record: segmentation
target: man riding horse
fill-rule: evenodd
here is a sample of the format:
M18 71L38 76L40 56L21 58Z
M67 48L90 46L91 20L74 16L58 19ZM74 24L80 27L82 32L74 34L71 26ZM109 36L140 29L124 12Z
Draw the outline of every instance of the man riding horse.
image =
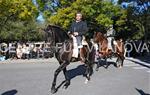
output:
M112 50L112 52L115 52L115 48L114 45L116 45L115 39L114 38L116 34L116 32L113 28L113 25L110 25L109 29L106 34L106 35L108 42L108 50Z
M82 15L81 13L77 13L76 16L76 21L72 23L70 30L69 36L65 30L60 27L55 25L48 25L44 30L45 32L43 33L47 34L48 37L50 42L50 51L51 55L54 54L57 60L60 65L59 66L55 71L51 89L51 93L56 93L62 84L63 85L64 83L64 87L67 88L70 84L71 79L68 75L67 73L67 69L66 67L70 64L72 56L73 50L76 48L76 49L80 48L80 57L83 64L84 62L85 71L83 74L85 77L86 78L85 83L87 83L90 79L90 78L93 73L93 68L95 57L95 48L92 48L92 42L86 38L86 41L88 45L83 44L83 47L82 44L82 36L86 33L88 29L87 28L87 24L83 21L82 20ZM59 86L57 87L56 88L57 78L58 76L61 71L63 71L65 77L65 81ZM76 46L75 48L73 44L75 43L72 41L76 39L77 44L77 48ZM62 43L61 46L62 44L61 48L56 47L57 45L57 43ZM75 38L72 38L73 37Z
M76 18L76 20L72 22L72 24L71 25L68 33L74 35L71 37L77 38L75 39L77 43L77 49L76 47L77 51L76 51L77 53L79 48L80 53L81 52L80 50L83 46L82 45L82 41L83 37L88 30L87 23L86 22L82 20L82 16L83 17L81 13L77 13L76 16L75 20ZM77 60L78 58L78 53L77 54L77 56L73 56L73 60Z

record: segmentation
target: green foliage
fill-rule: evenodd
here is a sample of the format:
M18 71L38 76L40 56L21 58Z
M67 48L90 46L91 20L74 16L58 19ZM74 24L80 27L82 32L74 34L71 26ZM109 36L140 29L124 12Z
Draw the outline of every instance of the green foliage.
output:
M57 6L53 6L51 5L55 11L43 10L43 11L45 14L46 20L51 24L59 25L66 29L68 29L71 23L74 19L76 13L79 11L84 15L84 19L90 24L92 23L94 25L88 25L91 27L89 27L90 29L95 28L96 25L101 31L102 31L106 30L108 26L113 24L115 29L121 37L121 38L128 39L141 39L145 36L143 35L148 35L150 34L148 30L149 30L149 25L150 25L148 21L150 16L143 14L145 15L139 15L137 16L133 15L134 11L132 7L130 7L127 9L122 9L120 6L120 5L115 5L110 2L110 0L69 0L56 0L58 5ZM53 1L45 0L46 2L41 6L45 6L48 2L52 4L53 3L54 3ZM119 0L118 3L120 4L124 1L128 1L127 2L130 0ZM141 0L139 1L145 2L147 2L143 0ZM148 38L149 36L145 37ZM43 2L41 0L39 1Z
M122 26L127 28L125 29L124 33L125 31L127 35L126 36L126 40L127 38L130 39L137 39L135 40L141 39L146 40L150 40L150 24L149 20L150 22L150 17L149 13L150 7L142 13L139 12L138 14L137 12L139 11L136 11L137 15L136 13L135 15L135 9L134 11L135 7L136 6L128 6L127 10L126 8L127 12L126 23ZM137 0L136 2L140 5L145 4L143 3L148 2L148 0ZM118 3L120 4L125 1L126 2L131 2L128 0L119 0Z
M37 26L35 20L38 15L38 10L34 4L33 5L32 0L0 0L0 40L3 41L21 40L29 40L38 39L38 32L33 32L31 31L36 30Z
M99 31L105 31L109 26L113 24L115 29L118 33L122 35L121 37L125 39L142 39L144 36L147 40L150 36L150 25L149 23L150 17L146 11L144 14L137 15L133 15L134 10L133 10L132 6L127 9L122 9L119 5L115 5L110 2L110 0L36 0L38 5L36 7L32 2L32 0L0 0L0 41L4 40L8 41L15 40L27 40L25 41L32 40L42 40L42 31L38 29L45 26L43 26L35 21L37 17L39 12L42 12L46 21L45 23L58 25L63 27L65 30L69 29L71 22L76 19L74 19L77 12L81 12L83 15L84 20L86 20L88 24L90 30L89 32L93 31L97 31L96 28L99 28L98 32ZM120 5L123 0L119 0ZM144 2L144 0L140 1Z
M1 37L0 39L4 41L30 41L37 40L41 40L41 35L38 31L37 25L35 21L26 21L28 22L22 21L23 22L19 21L15 21L17 22L9 22L9 27L7 27L2 30L0 35Z
M29 20L36 17L38 12L37 8L36 8L32 2L32 0L1 0L0 5L0 9L1 7L0 11L1 15L0 16L2 18L6 18L7 20L10 16L14 19L27 20Z
M122 16L126 16L125 15L124 9L123 11L118 5L114 5L110 2L101 0L73 0L69 1L65 0L60 0L59 4L60 2L61 7L59 6L58 5L57 10L55 14L53 14L46 19L49 23L59 25L66 29L68 29L68 28L73 20L74 20L75 16L76 13L79 12L83 13L84 17L85 20L90 23L90 22L94 22L95 24L105 26L103 27L108 27L108 26L113 24L112 16L117 16L121 14L122 14L119 20L117 24L120 24L124 23L123 18ZM120 20L120 23L119 22Z

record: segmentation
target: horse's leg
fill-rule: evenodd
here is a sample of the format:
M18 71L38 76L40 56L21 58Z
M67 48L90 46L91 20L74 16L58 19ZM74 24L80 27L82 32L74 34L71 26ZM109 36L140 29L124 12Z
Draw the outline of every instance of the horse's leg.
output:
M104 59L106 64L105 68L107 69L109 65L107 61L107 57Z
M54 93L58 90L54 87L56 86L56 82L58 74L66 67L66 66L67 65L62 63L55 72L54 75L54 77L51 89L51 93Z
M94 70L98 71L100 66L103 66L101 59L102 60L99 56L98 61L96 65L96 69Z
M98 71L100 66L99 60L97 63L96 61L96 69L94 70Z
M117 55L116 66L117 68L120 66L118 65L119 63L119 57Z
M121 59L121 67L123 67L123 63L125 58L124 55L124 53Z
M90 69L89 76L92 76L93 72L93 68L94 64L92 62L90 65Z
M85 84L87 84L87 83L90 79L90 70L91 72L90 68L91 70L89 62L85 62L86 66L85 78L86 76Z
M69 87L68 86L70 85L70 80L68 76L67 75L67 69L65 68L64 67L63 71L65 78L65 86L64 84L65 89Z
M121 45L119 49L119 45L117 48L118 48L117 54L118 58L116 62L116 66L119 68L123 67L123 63L125 58L124 55L124 50L120 48L124 47Z
M88 80L89 82L93 73L93 64L91 63L90 62L87 66L85 76L86 77L85 84L89 83L88 82Z
M89 66L86 67L85 78L86 76L85 84L87 84L90 79L89 74L89 69L90 71Z
M117 68L121 68L122 66L121 67L123 60L119 55L116 62L116 64Z

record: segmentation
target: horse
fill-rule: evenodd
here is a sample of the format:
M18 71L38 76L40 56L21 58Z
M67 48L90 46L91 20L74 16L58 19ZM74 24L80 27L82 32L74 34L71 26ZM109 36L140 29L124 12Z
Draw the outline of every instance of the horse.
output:
M116 50L115 51L114 53L111 49L108 49L108 41L106 36L105 36L100 32L95 32L93 38L94 42L98 44L99 45L99 49L97 50L99 50L99 54L100 58L105 59L105 61L108 59L106 58L111 58L113 56L117 57L116 64L117 68L119 68L123 67L123 63L125 58L124 55L125 51L124 47L124 43L123 43L122 39L116 40L114 45ZM99 66L98 65L100 64L97 64L97 71L98 69ZM106 64L107 65L106 68L107 68L109 64L107 64L107 61Z
M67 70L66 68L70 63L72 56L73 51L72 51L74 47L73 46L73 40L71 36L64 30L60 27L55 25L48 25L44 30L47 36L47 38L51 45L50 44L51 49L51 53L53 53L58 61L60 65L56 70L54 74L54 78L52 83L51 92L52 93L56 93L58 89L58 86L56 89L56 83L58 74L62 71L63 71L65 78L64 87L67 88L70 84L70 80L68 76L67 75ZM85 75L86 79L86 81L89 81L93 71L92 65L94 62L95 50L94 48L90 49L91 50L87 49L90 47L91 48L92 46L91 42L88 40L87 39L88 46L83 46L83 48L81 48L81 56L83 59L82 61L85 63L86 69ZM61 48L57 48L57 44L59 43L63 43L62 44Z

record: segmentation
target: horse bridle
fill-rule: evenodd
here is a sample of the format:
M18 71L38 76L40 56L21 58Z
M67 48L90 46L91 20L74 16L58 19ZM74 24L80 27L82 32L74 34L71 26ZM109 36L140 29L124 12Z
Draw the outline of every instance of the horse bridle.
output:
M51 52L54 53L55 53L56 49L55 44L56 44L55 39L55 32L54 34L53 29L50 25L50 28L47 32L50 33L51 38L50 41L51 39L50 46L51 50L52 48ZM49 31L50 31L51 32L49 32Z

